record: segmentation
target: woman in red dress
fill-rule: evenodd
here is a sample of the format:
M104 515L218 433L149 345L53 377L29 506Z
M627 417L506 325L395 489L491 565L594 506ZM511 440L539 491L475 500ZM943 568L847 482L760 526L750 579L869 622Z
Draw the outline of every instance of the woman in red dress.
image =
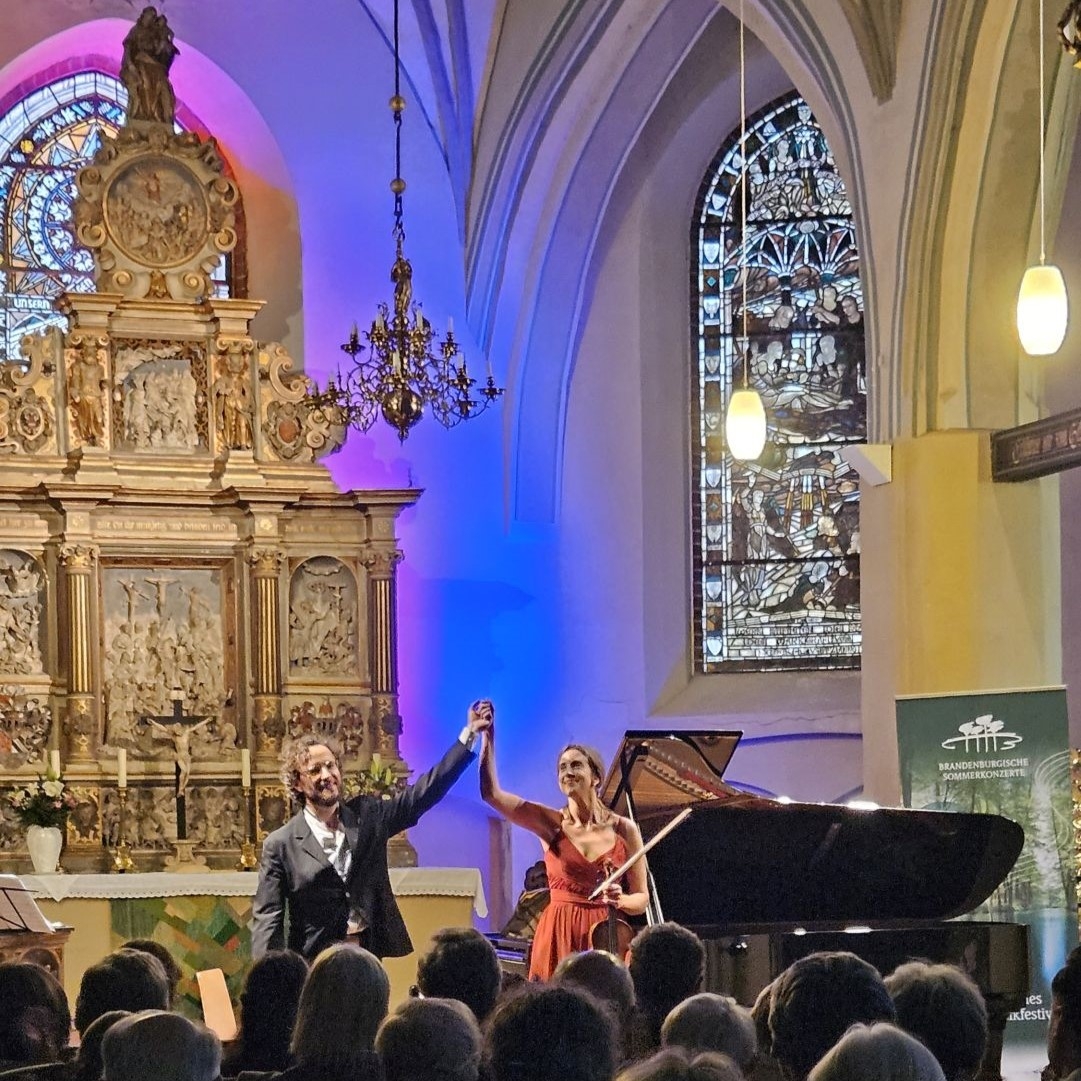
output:
M613 884L601 898L589 902L589 894L616 867L643 844L636 824L610 811L598 797L604 768L596 751L573 743L560 752L556 778L566 802L560 810L532 802L500 789L496 772L494 710L490 701L480 701L473 708L492 717L492 724L483 731L480 759L481 798L510 821L535 833L541 840L550 889L550 903L540 917L531 951L529 977L534 980L548 980L563 956L593 948L597 925L603 926L611 909L628 916L644 913L647 903L646 869L644 857L627 872L621 883Z

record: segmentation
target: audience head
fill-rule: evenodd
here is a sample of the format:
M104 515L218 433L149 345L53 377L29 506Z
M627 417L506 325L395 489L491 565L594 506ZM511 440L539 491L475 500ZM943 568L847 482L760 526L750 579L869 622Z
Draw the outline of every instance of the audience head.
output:
M657 1027L672 1008L701 989L705 963L705 949L697 935L676 923L664 922L646 928L635 937L630 946L629 970L633 981L638 1007L648 1016L654 1019Z
M610 1081L615 1065L616 1030L607 1012L586 993L564 986L538 986L528 985L498 1005L489 1021L485 1051L486 1065L491 1081Z
M942 1069L932 1053L915 1037L888 1023L877 1023L870 1025L859 1024L849 1029L811 1071L809 1081L945 1081Z
M621 1071L615 1081L743 1081L743 1075L734 1061L725 1054L714 1052L691 1053L682 1048L671 1047L658 1052L648 1059L636 1063Z
M105 1035L102 1042L103 1076L106 1081L146 1081L150 1077L156 1081L215 1081L219 1077L221 1060L221 1045L217 1036L207 1028L175 1013L161 1010L147 1010L116 1021Z
M773 981L760 991L752 1008L751 1015L754 1026L757 1046L759 1055L767 1055L772 1057L772 1038L769 1027L769 1017L774 985Z
M322 951L312 964L301 994L292 1039L291 1050L296 1064L304 1066L316 1066L332 1072L367 1071L377 1031L387 1013L389 997L389 979L379 960L370 952L352 944L338 943Z
M125 949L121 949L107 956L84 972L76 1002L75 1024L80 1034L99 1016L113 1010L141 1011L146 1010L167 1010L169 1006L169 994L167 977L160 961L149 953Z
M437 932L433 937L431 948L420 959L417 969L417 984L423 996L453 999L463 1002L472 1012L478 1021L484 1021L493 1009L501 987L501 972L495 949L485 936L473 928L449 928Z
M948 1081L962 1081L973 1076L981 1064L988 1036L988 1016L982 994L973 980L955 966L914 961L900 966L884 981L894 1003L899 1027L919 1039L936 1057Z
M849 952L823 952L810 955L795 962L774 981L769 1020L772 1043L772 1054L794 1081L803 1081L813 1067L853 1024L895 1020L895 1012L892 1001L879 973L868 963Z
M0 963L0 1033L0 1069L42 1064L57 1061L69 1040L71 1025L70 1010L63 987L52 973L37 965L27 962Z
M635 1002L633 981L627 968L615 955L603 950L592 950L569 955L560 962L553 973L552 982L557 985L573 986L583 989L611 1008L620 1024L625 1024L633 1011Z
M102 1045L106 1033L119 1021L132 1015L129 1011L113 1010L102 1015L92 1022L81 1035L78 1051L75 1062L74 1081L100 1081L103 1072Z
M240 998L239 1039L244 1070L283 1070L289 1063L289 1046L301 995L308 972L307 962L297 953L287 950L268 951L254 962L246 975Z
M129 950L146 953L158 959L162 966L166 976L169 995L169 1008L173 1007L182 973L180 967L167 947L162 944L151 939L136 938L124 943L123 948Z
M478 1023L473 1013L460 1000L444 998L409 999L381 1024L374 1046L380 1057L386 1081L477 1081L480 1059L481 1038Z
M688 1052L720 1052L731 1058L741 1070L745 1071L754 1060L757 1050L754 1024L750 1012L731 998L711 993L699 993L679 1004L669 1013L661 1028L662 1045L679 1047Z
M1076 948L1070 955L1065 966L1053 977L1051 1014L1047 1039L1047 1049L1050 1067L1056 1077L1063 1078L1081 1066L1081 956Z

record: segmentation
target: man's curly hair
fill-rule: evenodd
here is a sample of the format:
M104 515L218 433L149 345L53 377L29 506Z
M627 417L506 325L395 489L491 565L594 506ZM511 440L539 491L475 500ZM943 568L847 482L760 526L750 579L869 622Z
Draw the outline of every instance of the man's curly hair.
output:
M283 784L294 801L303 802L299 783L301 771L307 765L312 746L323 746L330 750L341 772L343 760L342 748L333 737L311 734L305 734L288 743L283 751L280 776Z

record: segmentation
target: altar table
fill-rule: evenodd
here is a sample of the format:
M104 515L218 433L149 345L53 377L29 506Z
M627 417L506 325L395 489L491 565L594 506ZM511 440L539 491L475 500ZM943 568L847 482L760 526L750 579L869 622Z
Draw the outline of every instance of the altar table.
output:
M75 928L65 950L64 981L70 1002L74 1003L84 970L130 938L149 938L166 945L183 969L178 1008L191 1016L201 1016L193 974L200 969L222 968L234 1003L238 1001L243 977L250 963L250 920L257 877L255 873L212 871L204 873L173 873L21 875L24 884L33 893L47 918ZM415 948L423 952L433 933L443 927L472 926L472 914L488 915L480 872L474 868L390 868L391 883ZM392 1005L404 999L415 980L417 952L404 957L384 961L390 979Z

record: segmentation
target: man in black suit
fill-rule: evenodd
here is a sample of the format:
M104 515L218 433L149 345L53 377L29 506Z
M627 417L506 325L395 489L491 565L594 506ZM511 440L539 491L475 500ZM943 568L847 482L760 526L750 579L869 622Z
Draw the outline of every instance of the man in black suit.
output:
M253 910L252 957L286 946L311 960L326 946L341 940L353 940L379 957L405 956L413 949L390 885L386 846L390 837L411 826L447 793L475 756L472 747L477 734L491 723L491 705L477 702L470 710L466 727L439 763L406 789L387 800L374 796L361 796L342 802L341 754L331 741L315 736L302 736L287 749L283 763L283 781L303 806L295 816L268 836L263 846L259 879ZM286 908L289 922L288 943L284 931Z

